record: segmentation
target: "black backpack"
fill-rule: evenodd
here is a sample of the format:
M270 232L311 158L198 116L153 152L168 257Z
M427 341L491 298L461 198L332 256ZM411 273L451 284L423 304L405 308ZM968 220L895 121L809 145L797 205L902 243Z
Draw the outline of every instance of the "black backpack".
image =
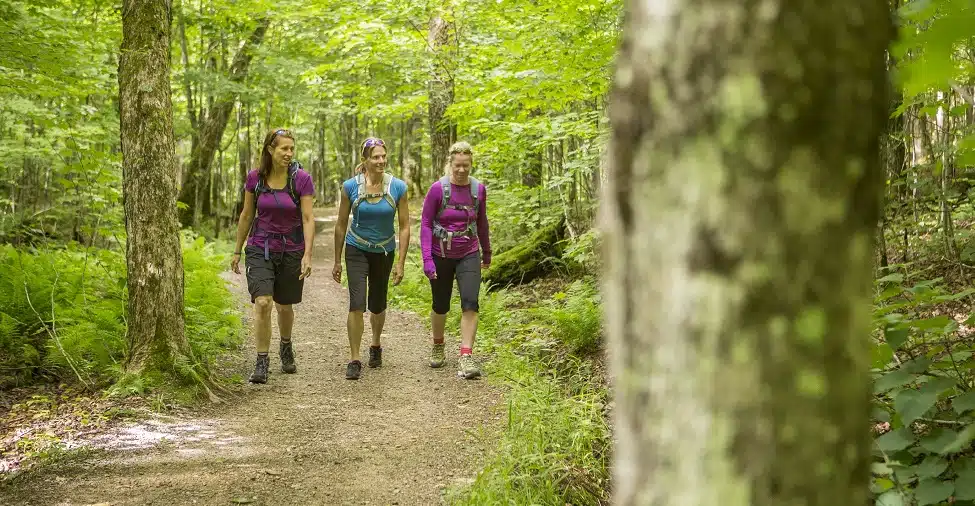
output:
M288 168L288 176L286 186L283 190L287 192L296 206L297 212L298 225L289 234L276 234L265 232L264 237L278 236L286 242L290 239L295 244L303 242L304 238L302 217L300 203L300 198L296 192L295 181L297 173L303 169L300 163L296 161L292 161ZM257 203L261 195L265 193L269 193L276 197L277 191L283 191L270 188L262 177L259 177L254 193L255 218L253 219L250 235L254 236L257 229ZM267 242L265 239L265 259L269 259L269 252Z

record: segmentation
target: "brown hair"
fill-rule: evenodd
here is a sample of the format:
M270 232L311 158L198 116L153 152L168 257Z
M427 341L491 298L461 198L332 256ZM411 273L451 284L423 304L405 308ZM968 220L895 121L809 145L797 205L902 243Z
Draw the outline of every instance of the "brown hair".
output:
M357 174L365 171L365 160L369 158L376 147L382 147L386 148L384 141L380 138L368 137L363 143L361 147L360 153L362 161L354 168L353 174Z
M448 157L445 164L444 171L446 175L450 175L450 167L454 157L453 155L462 154L470 155L473 159L472 149L471 145L465 141L458 141L451 145L448 150Z
M294 141L295 139L291 131L286 129L276 129L269 132L265 137L262 147L259 169L259 178L266 179L270 174L272 167L272 158L268 148L276 146L277 139L283 137L288 138Z

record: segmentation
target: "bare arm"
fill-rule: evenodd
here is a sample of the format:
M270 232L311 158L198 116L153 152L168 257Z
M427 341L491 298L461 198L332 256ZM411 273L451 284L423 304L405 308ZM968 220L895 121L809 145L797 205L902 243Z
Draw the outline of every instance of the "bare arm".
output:
M235 253L240 253L244 243L246 240L255 216L255 197L253 192L244 191L244 200L238 222L236 236Z
M341 193L341 197L336 224L334 228L334 257L335 266L340 266L342 262L342 253L349 222L349 216L351 208L351 203L344 189Z
M235 247L231 261L231 269L235 274L240 274L239 264L241 256L241 250L243 245L246 240L255 216L255 210L254 206L255 200L254 192L245 191L244 196L244 200L239 218L237 227Z
M313 254L315 231L315 223L313 213L313 195L303 195L300 199L305 249L304 256L310 260Z
M406 259L410 243L411 229L411 218L409 212L408 197L408 193L405 192L399 201L397 210L399 227L399 264L401 268L405 268Z

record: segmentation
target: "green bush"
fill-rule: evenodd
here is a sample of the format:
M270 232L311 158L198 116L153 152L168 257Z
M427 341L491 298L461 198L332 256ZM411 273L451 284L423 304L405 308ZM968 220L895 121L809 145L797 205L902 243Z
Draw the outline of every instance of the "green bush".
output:
M27 251L0 245L0 389L43 381L82 380L95 388L105 388L119 377L125 351L126 268L124 254L116 250L83 248L76 245ZM183 238L186 330L196 356L204 365L212 363L217 354L240 343L242 336L242 323L235 310L233 296L219 277L228 257L216 245L187 233Z
M913 504L920 506L946 503L951 496L954 505L975 505L975 453L972 443L975 438L975 393L972 389L975 367L972 351L972 337L962 330L975 324L975 317L969 315L962 325L949 314L941 314L946 308L964 301L974 293L972 289L952 294L942 286L940 278L912 282L902 266L894 266L889 274L878 280L874 308L875 333L873 350L875 439L872 489L878 505Z
M582 356L598 349L601 335L601 315L597 290L591 281L577 281L548 301L530 301L520 292L504 289L489 293L482 285L477 343L478 355L491 357L483 366L489 380L498 382L505 389L508 403L508 420L498 447L471 485L448 491L448 504L562 504L591 505L604 504L608 499L609 428L605 416L608 392L600 378L593 374L591 360ZM428 316L430 312L430 286L418 265L408 269L405 280L391 291L391 304ZM459 296L456 292L448 318L448 331L457 334L460 319ZM409 262L419 263L419 253L414 251Z

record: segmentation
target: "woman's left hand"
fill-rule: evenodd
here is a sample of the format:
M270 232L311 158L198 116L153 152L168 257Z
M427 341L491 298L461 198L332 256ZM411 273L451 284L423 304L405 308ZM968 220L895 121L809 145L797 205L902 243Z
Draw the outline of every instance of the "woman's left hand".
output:
M486 270L490 267L490 263L481 262L481 264L480 265L482 270Z
M311 263L311 259L307 255L302 257L301 264L301 271L299 279L303 279L310 276L312 270Z
M401 282L404 276L404 266L398 263L394 265L392 280L393 285L396 286Z

